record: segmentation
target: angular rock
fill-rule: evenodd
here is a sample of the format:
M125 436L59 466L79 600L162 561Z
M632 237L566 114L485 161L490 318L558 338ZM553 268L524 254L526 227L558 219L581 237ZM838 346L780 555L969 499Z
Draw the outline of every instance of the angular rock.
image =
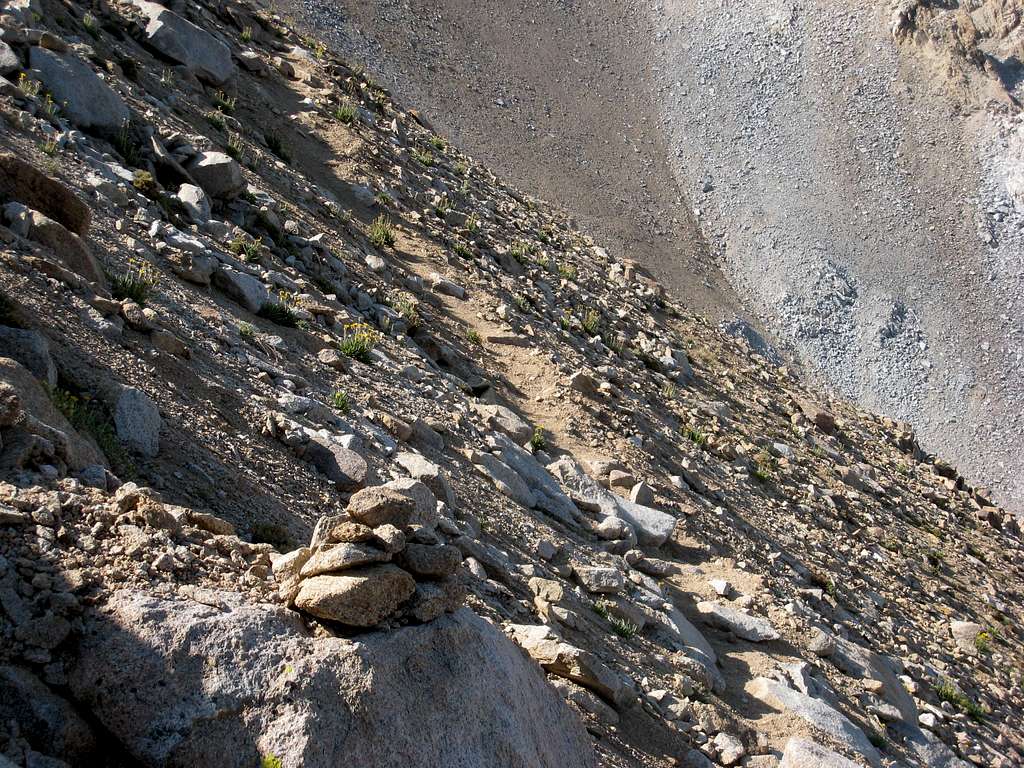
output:
M229 47L212 35L165 7L146 0L133 0L134 5L139 8L147 19L146 42L167 58L185 66L200 79L214 86L222 85L234 75L236 70Z
M592 654L569 644L558 638L547 625L520 625L512 624L507 628L515 641L548 672L568 679L593 691L611 704L622 704L626 691L621 678Z
M962 651L970 655L978 655L977 638L984 630L983 626L973 622L963 621L950 621L950 632L955 645Z
M19 362L38 379L52 388L57 386L57 371L49 350L49 343L43 335L36 331L0 326L0 356L8 357Z
M655 509L626 500L599 486L595 481L585 474L580 466L569 457L562 457L549 466L550 470L562 483L573 500L583 508L601 512L605 515L619 517L627 521L636 531L638 541L645 546L657 547L664 543L675 529L676 520L673 516Z
M295 600L295 607L319 618L358 627L371 627L378 624L396 611L399 605L410 597L415 590L415 581L407 572L393 565L385 564L347 570L336 575L321 575L303 580Z
M499 491L527 509L533 509L537 504L537 498L520 475L495 456L489 453L478 453L473 458L475 467L483 474L488 477Z
M433 621L445 613L453 613L461 606L465 599L466 591L464 587L452 580L447 580L443 582L425 582L417 583L415 592L409 603L408 611L416 621L424 622Z
M12 48L4 42L0 41L0 76L6 76L20 69L22 65L20 60Z
M351 497L346 510L353 520L373 528L386 524L402 527L408 525L416 506L413 499L385 486L375 486L360 490Z
M851 750L863 756L873 766L879 765L880 759L877 751L862 731L840 712L823 702L805 695L771 679L760 677L750 682L746 687L747 693L773 708L790 713L801 718Z
M495 429L507 435L516 443L521 445L527 442L533 434L533 430L529 424L509 408L499 405L474 404L473 409L483 418L486 429L490 430Z
M199 186L211 197L219 199L232 199L247 189L241 167L234 159L221 151L199 152L188 164L187 170Z
M131 117L128 108L119 95L99 77L87 63L72 53L59 53L34 45L30 50L30 66L52 96L55 102L61 106L61 114L83 130L96 130L110 135L119 129Z
M212 280L213 284L251 313L257 313L270 299L269 293L263 283L255 277L226 266L222 266L213 273Z
M455 498L447 479L440 466L419 454L408 452L399 452L395 458L396 462L405 469L413 479L422 482L434 493L436 497L443 500L450 506L454 506Z
M251 768L271 753L285 766L320 768L342 761L352 766L556 766L560 768L592 768L595 762L590 740L579 720L549 686L541 670L493 626L466 609L424 625L361 635L357 643L340 637L311 637L296 613L275 606L250 604L233 593L219 593L230 610L219 610L193 602L122 591L111 595L103 612L88 615L77 662L69 672L70 692L131 760L143 765ZM246 674L224 674L242 668Z
M0 157L0 202L14 200L46 215L80 237L84 237L88 231L91 219L91 209L72 190L56 179L52 178L23 160L9 153L2 153Z
M546 512L567 526L576 527L579 512L548 470L538 463L535 457L502 433L492 433L488 438L488 443L496 452L498 458L507 466L519 475L536 498L536 507Z
M211 205L206 193L201 187L191 184L182 184L178 190L177 195L190 219L197 224L202 224L209 220L211 213Z
M918 710L913 698L904 686L888 659L851 641L835 637L836 648L830 659L846 674L857 679L870 679L880 681L883 685L881 696L883 700L896 707L900 712L905 723L917 724Z
M85 242L77 235L58 222L37 211L30 211L30 219L29 238L49 248L63 266L94 284L104 285L105 281L102 270Z
M443 579L455 573L462 561L462 555L456 547L447 545L435 546L414 543L410 543L396 558L397 562L405 569L418 578L424 579L437 580Z
M624 578L621 572L614 568L604 567L595 567L577 566L573 569L577 578L588 592L614 594L622 590L624 583Z
M162 421L157 405L147 394L133 387L124 387L118 397L113 409L113 420L119 439L131 449L147 457L156 457L160 450L160 433Z
M767 619L749 614L731 607L710 601L702 601L697 604L697 608L708 623L730 631L739 638L753 642L761 642L779 639L780 635Z
M319 472L337 484L338 488L343 491L356 491L365 484L368 469L366 462L358 453L335 442L315 436L306 447L303 458L313 464Z
M386 483L383 487L396 492L413 500L415 507L409 523L431 526L437 522L437 498L428 486L423 482L410 478L399 478Z

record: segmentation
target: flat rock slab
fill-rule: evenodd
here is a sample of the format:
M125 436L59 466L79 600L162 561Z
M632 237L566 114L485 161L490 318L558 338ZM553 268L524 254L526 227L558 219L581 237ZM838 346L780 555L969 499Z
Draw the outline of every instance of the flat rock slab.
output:
M59 53L34 45L30 52L30 66L36 73L61 109L61 114L83 130L98 130L109 134L119 130L130 117L129 109L119 95L98 76L86 62L71 53Z
M779 768L861 768L858 764L835 752L809 739L796 737L792 737L787 741Z
M759 677L750 682L746 687L747 692L753 697L775 709L788 712L799 717L840 743L845 745L854 753L861 755L873 766L877 766L880 761L879 754L862 731L840 712L822 701L807 696L775 680Z
M576 577L588 592L615 594L622 590L624 583L623 574L615 568L607 567L596 567L578 566L573 569Z
M113 411L113 418L118 437L131 449L147 457L156 457L160 450L160 433L162 421L157 405L147 394L133 387L128 387L123 389L116 402Z
M749 614L731 607L710 601L702 601L697 604L697 609L708 623L730 631L739 638L753 642L761 642L779 639L780 635L767 619Z
M184 65L200 79L216 86L222 85L235 74L236 69L232 60L230 48L214 36L163 6L144 0L134 0L134 4L147 19L146 40L152 47L171 60Z
M212 280L213 284L251 313L257 313L270 299L267 289L260 280L243 272L222 266L213 273Z
M314 437L306 447L303 458L313 464L319 472L334 482L342 491L353 491L363 487L367 478L368 467L365 460L356 452L332 441Z
M91 208L67 186L12 154L0 154L0 199L17 201L53 219L78 236L83 237L87 234L91 220Z
M389 559L388 554L374 547L358 543L342 542L335 544L329 544L318 548L301 568L300 575L305 578L351 569L356 567L385 561Z

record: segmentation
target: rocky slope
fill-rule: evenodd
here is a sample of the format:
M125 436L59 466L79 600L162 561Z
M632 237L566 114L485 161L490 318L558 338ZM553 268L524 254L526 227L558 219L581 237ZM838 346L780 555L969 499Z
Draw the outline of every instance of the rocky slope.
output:
M564 205L617 256L638 259L696 311L749 336L751 326L820 383L874 411L910 421L928 449L951 457L1016 513L1024 510L1020 462L1024 389L1019 302L1024 286L1020 224L1019 166L1020 0L938 2L851 0L788 4L765 0L736 7L713 0L580 3L425 2L292 0L283 5L311 28L329 36L481 160L521 186Z
M922 451L909 427L818 392L683 306L635 263L613 258L551 205L522 194L443 140L362 72L272 14L241 1L184 5L18 0L1 14L0 171L0 766L344 765L590 766L1020 765L1022 552L1019 524L951 465Z

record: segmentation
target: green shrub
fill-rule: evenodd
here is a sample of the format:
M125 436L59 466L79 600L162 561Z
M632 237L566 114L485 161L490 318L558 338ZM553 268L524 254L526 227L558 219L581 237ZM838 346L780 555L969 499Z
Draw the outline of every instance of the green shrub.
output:
M374 219L370 227L369 234L369 240L376 248L393 247L395 243L395 235L394 228L388 216L382 214Z
M132 186L137 190L147 197L154 198L159 195L159 186L151 173L144 170L136 170L133 175Z
M222 132L227 131L227 124L224 116L220 111L212 110L206 113L204 117L213 127Z
M239 335L243 340L252 341L256 338L256 328L250 323L244 321L237 324L237 328Z
M350 100L346 99L334 109L333 116L340 122L346 125L351 125L355 121L357 114L357 108Z
M547 441L544 429L540 426L536 426L530 439L529 443L534 452L546 449Z
M431 152L425 150L413 149L411 155L417 162L424 166L429 167L434 164L434 158Z
M230 252L241 257L248 262L253 262L257 260L260 254L260 244L253 239L239 234L228 243Z
M336 390L332 395L331 401L334 408L345 416L351 412L351 404L348 395L344 392L340 390Z
M110 284L112 295L119 300L130 299L141 306L145 305L152 291L159 282L158 272L149 264L141 259L132 259L124 272L118 273L107 273L107 277Z
M446 148L447 144L441 137L435 135L430 137L429 142L434 149L438 151L442 151Z
M381 334L364 323L351 323L345 325L343 338L339 344L339 350L347 356L367 364L372 362L372 351L381 339Z
M935 687L935 693L940 700L947 702L973 719L981 721L987 713L986 708L971 699L950 679L944 677L939 680Z
M466 338L469 343L475 346L482 346L483 342L482 338L478 331L474 329L469 329L466 333Z
M216 92L213 98L214 103L217 109L227 114L232 114L235 110L237 102L237 97L228 97L223 90Z
M596 336L601 324L601 317L599 312L595 309L589 309L584 316L581 322L582 327L588 336Z
M270 300L264 303L257 313L258 316L285 327L296 327L298 319L293 310L287 303Z

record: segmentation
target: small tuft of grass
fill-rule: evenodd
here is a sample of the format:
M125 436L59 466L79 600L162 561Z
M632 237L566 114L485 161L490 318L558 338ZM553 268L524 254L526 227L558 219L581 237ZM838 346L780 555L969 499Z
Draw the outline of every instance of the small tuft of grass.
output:
M111 463L116 472L124 476L134 475L135 468L129 453L117 436L113 420L104 406L89 393L76 393L64 388L57 387L47 390L54 405L75 429L92 437L96 444Z
M54 157L59 153L60 147L59 142L56 137L50 136L40 146L40 150L49 157Z
M233 159L241 163L244 156L244 145L241 136L236 133L230 133L225 148L225 153Z
M472 258L473 252L469 245L461 241L456 241L453 246L453 252L460 257L466 259Z
M705 447L708 442L708 436L699 429L691 426L686 429L685 436L693 443L701 447Z
M139 259L132 259L124 272L116 273L107 272L107 277L110 284L112 295L119 300L129 299L141 306L145 305L152 291L159 282L159 276L157 272L149 263Z
M41 83L29 77L26 73L22 72L19 76L18 83L18 88L23 95L30 98L38 97L42 89Z
M944 677L939 680L934 689L937 696L941 701L947 702L973 719L982 720L988 713L986 708L971 699L949 678Z
M546 434L543 428L539 426L536 426L530 439L529 444L532 450L535 452L544 450L547 446L547 441Z
M345 125L350 125L354 123L357 115L357 108L351 100L345 98L334 110L332 114L334 118Z
M577 269L575 265L569 264L563 264L558 267L558 272L561 277L566 280L575 281L577 277Z
M133 123L129 120L125 120L114 139L113 143L115 148L124 160L127 166L132 167L138 166L141 159L141 145L134 129Z
M595 309L590 309L585 314L581 322L581 326L588 336L592 337L598 334L601 324L601 317L599 312Z
M245 25L241 31L240 36L240 42L247 44L253 41L253 29L251 25Z
M226 120L223 114L220 111L212 110L207 112L204 116L209 124L221 132L226 132L227 128Z
M446 218L453 208L451 201L447 194L443 194L438 200L435 206L435 212L438 217L443 219Z
M381 339L381 334L364 323L351 323L344 326L343 338L339 343L339 350L347 356L366 364L372 363L372 352Z
M532 307L529 297L524 294L517 294L512 298L517 307L521 312L526 313L530 311Z
M433 149L437 151L442 151L446 149L447 145L444 139L435 135L430 137L429 142Z
M422 323L422 319L419 313L419 302L410 294L404 291L400 291L393 294L388 297L388 303L402 318L405 322L410 332L416 330Z
M594 603L593 608L595 612L608 622L613 632L620 637L627 639L634 637L640 630L636 625L629 621L614 615L610 611L610 604L602 600Z
M229 97L222 89L214 94L213 100L214 104L218 110L226 114L233 114L237 105L237 97Z
M977 651L982 655L987 655L991 653L993 636L991 632L983 630L974 638L974 644Z
M292 308L285 301L271 301L266 302L262 305L257 313L258 316L285 327L297 327L298 320Z
M456 174L464 177L468 176L470 169L469 164L463 161L458 161L460 162L456 163L453 169Z
M481 336L477 330L473 329L469 329L466 333L466 338L469 343L475 346L483 346L483 341Z
M255 326L248 322L243 321L237 324L237 330L241 338L246 341L251 342L255 340L257 333Z
M132 186L148 198L155 199L159 194L159 186L151 173L144 170L136 170L133 175Z
M352 408L350 400L347 394L340 390L336 390L332 395L331 402L334 409L344 415L348 415L351 411Z
M471 233L475 233L479 231L481 223L480 218L476 213L471 213L467 218L465 225L466 230Z
M434 162L434 156L430 151L417 149L412 149L411 154L412 158L425 167L433 166Z
M389 217L383 214L375 219L370 226L369 235L370 242L377 248L393 247L395 243L395 235L394 228Z
M86 32L94 39L98 39L99 35L99 24L97 18L92 13L87 11L82 18L82 24Z
M270 151L281 160L287 163L291 161L291 156L281 136L275 132L269 132L264 136L267 147Z
M254 239L242 235L238 235L229 242L228 246L231 253L241 257L247 262L253 262L257 261L260 255L260 244Z

